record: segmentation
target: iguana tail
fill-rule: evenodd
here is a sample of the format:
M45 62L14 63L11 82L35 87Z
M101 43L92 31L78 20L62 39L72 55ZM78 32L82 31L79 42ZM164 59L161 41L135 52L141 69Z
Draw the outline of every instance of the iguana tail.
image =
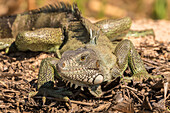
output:
M13 43L15 39L13 38L12 31L12 26L16 18L16 15L11 15L13 16L8 16L0 17L0 50L10 47L12 43Z
M0 17L0 39L3 38L12 38L13 37L12 34L12 26L16 18L16 15L12 15L14 16L8 16Z

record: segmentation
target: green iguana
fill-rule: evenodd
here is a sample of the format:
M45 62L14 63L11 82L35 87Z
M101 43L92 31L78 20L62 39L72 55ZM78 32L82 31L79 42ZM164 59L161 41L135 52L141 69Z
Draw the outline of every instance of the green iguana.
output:
M83 47L79 48L76 50L71 50L65 51L62 55L61 59L53 58L47 58L42 61L41 64L38 76L38 88L37 86L38 91L29 93L29 97L32 97L36 95L43 95L43 105L45 102L45 96L52 96L65 101L69 102L68 96L73 94L65 89L54 90L55 78L62 79L66 84L70 84L71 88L74 84L74 88L81 87L81 90L84 90L83 87L86 87L93 96L97 97L101 97L103 94L101 86L104 82L110 82L114 80L118 77L123 77L123 74L127 67L130 67L133 77L129 78L124 77L124 80L130 80L134 79L140 81L144 79L148 79L149 77L154 78L150 75L149 75L144 66L143 62L140 57L136 50L131 41L126 39L115 45L110 41L104 33L94 26L96 31L91 32L91 40L89 44L87 44ZM158 77L160 76L155 76Z
M61 53L68 49L73 49L73 50L79 47L79 43L83 43L85 44L89 42L90 41L89 37L89 33L86 29L84 25L82 24L82 20L84 21L88 21L88 20L82 17L79 10L78 9L76 4L71 5L61 2L58 3L53 5L50 5L43 7L39 9L33 10L20 14L9 16L4 17L0 17L0 49L4 49L10 47L10 51L15 51L16 49L22 51L26 51L28 50L35 51L56 52L59 57L60 55L60 51ZM126 34L122 32L127 32L129 29L131 25L131 19L128 17L116 20L111 19L105 20L100 21L94 24L100 28L111 41L115 40L117 36L121 36ZM153 34L153 33L152 29L148 31L144 31L137 35L149 34ZM76 43L73 46L72 42ZM68 42L71 41L70 43ZM65 46L64 48L62 47ZM7 51L8 53L8 48Z
M142 80L142 79L151 77L146 70L142 61L131 41L127 40L127 39L115 44L107 37L112 35L107 32L103 31L110 31L109 27L105 27L110 25L106 24L100 24L101 26L103 25L104 27L100 27L81 17L81 22L85 27L85 28L90 35L90 39L89 43L85 44L81 43L74 43L74 39L67 43L69 46L69 43L73 45L76 44L78 49L74 48L74 50L65 51L62 55L61 59L53 58L47 58L42 60L38 76L38 88L37 86L38 91L29 93L29 97L33 97L35 95L43 95L43 105L45 102L45 96L52 96L60 99L64 99L64 101L69 101L68 95L73 94L65 89L55 90L53 89L56 77L61 79L71 86L78 87L79 85L83 91L83 87L87 87L91 94L99 98L102 94L101 84L104 82L109 82L113 80L118 77L122 77L124 72L129 66L133 75L131 79L133 78L137 80ZM100 28L105 28L104 30ZM107 21L104 22L107 23ZM114 28L117 29L117 27Z

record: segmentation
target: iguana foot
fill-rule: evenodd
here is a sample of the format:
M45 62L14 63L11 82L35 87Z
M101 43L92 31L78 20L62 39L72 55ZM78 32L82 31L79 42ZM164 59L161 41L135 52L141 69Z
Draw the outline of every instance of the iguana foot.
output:
M56 58L47 58L43 60L42 60L39 72L38 79L37 87L38 91L34 92L30 92L29 94L29 98L32 97L37 96L35 95L40 95L44 96L42 98L43 105L44 105L48 96L56 98L53 100L63 101L68 102L70 105L70 100L67 96L73 95L71 94L73 93L67 90L67 89L63 87L61 88L55 89L54 86L55 81L54 80L54 76L59 78L58 73L57 75L56 65L58 61L58 59Z
M70 100L67 96L73 95L72 92L68 91L67 90L62 88L63 89L53 90L55 89L41 88L39 90L34 92L35 91L30 92L28 98L34 97L35 96L42 95L42 99L43 105L45 105L47 97L54 97L55 99L55 100L59 101L63 101L69 103L70 107L71 105Z

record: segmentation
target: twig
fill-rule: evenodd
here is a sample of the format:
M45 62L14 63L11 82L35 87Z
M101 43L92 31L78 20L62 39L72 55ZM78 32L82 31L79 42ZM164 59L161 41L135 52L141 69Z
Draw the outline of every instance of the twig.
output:
M134 96L141 102L139 103L143 103L143 101L132 91L130 91L133 95Z
M170 94L168 94L168 97L167 95L166 100L170 97Z
M168 90L168 82L164 83L164 107L166 102L166 97Z
M94 109L93 108L93 112L97 112L101 111L110 107L111 103L110 101L109 103L100 105L100 106Z
M89 106L93 106L95 104L93 103L82 102L80 101L70 100L71 103L79 104ZM54 100L59 101L65 101L67 100L56 98L50 97L46 97L46 99ZM42 99L41 98L43 97L41 96L36 96L34 98Z
M127 88L135 92L137 92L137 90L128 86L123 85L122 88Z
M95 104L93 103L82 102L80 101L70 100L71 103L79 104L89 106L93 106Z
M22 73L12 73L4 72L0 72L0 77L11 77L16 76L14 77L18 76L22 76L24 74Z
M153 64L157 66L159 66L163 64L161 63L160 63L153 61L150 60L145 58L142 58L143 61L148 63Z
M8 84L7 86L3 81L0 81L0 85L1 83L5 88L6 86L6 90L8 88Z

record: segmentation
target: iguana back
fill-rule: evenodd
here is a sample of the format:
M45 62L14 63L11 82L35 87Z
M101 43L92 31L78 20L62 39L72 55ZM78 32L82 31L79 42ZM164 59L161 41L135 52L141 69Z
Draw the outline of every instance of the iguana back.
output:
M71 5L66 3L60 2L58 3L53 5L49 5L38 9L29 11L24 13L10 16L0 17L0 38L9 38L16 37L16 36L18 33L19 32L30 30L34 30L40 28L62 28L64 32L68 33L70 31L69 36L78 38L83 42L87 42L89 41L88 36L89 38L89 34L84 28L84 27L81 22L80 17L80 12L77 7L76 4Z

